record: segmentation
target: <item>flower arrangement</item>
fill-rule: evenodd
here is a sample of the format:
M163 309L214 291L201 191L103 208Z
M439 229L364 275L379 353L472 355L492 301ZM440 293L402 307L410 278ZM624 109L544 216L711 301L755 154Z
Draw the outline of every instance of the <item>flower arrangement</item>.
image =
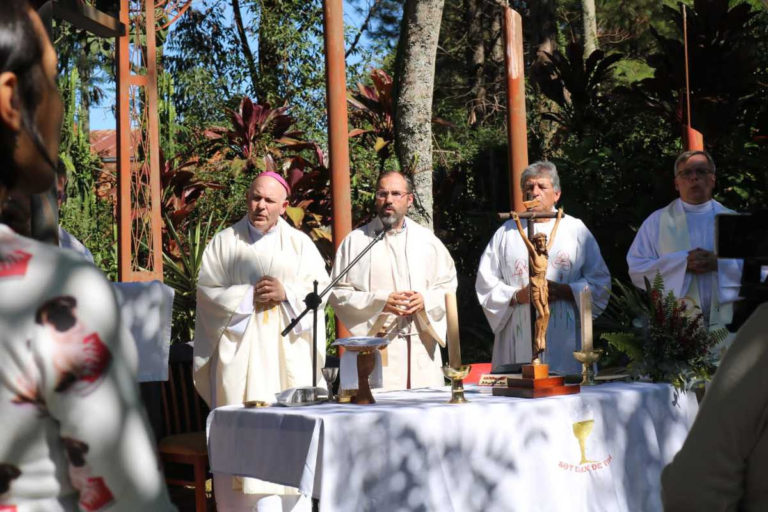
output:
M710 380L717 365L717 358L712 349L727 336L727 329L709 331L704 323L702 313L698 307L692 307L677 298L671 291L665 294L663 278L657 273L652 284L646 279L646 292L615 281L614 293L607 315L609 320L618 330L600 335L615 349L626 354L630 360L628 369L635 378L646 377L655 382L671 382L678 392L690 390L698 383Z

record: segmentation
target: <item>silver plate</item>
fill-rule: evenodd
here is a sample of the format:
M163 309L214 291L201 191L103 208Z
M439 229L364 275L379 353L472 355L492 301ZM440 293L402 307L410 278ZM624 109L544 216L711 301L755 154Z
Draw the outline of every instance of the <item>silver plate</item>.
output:
M314 405L320 404L328 402L328 398L323 398L323 399L306 402L285 402L287 403L279 402L275 402L274 405L280 407L280 406L289 407L296 407Z
M334 346L341 346L356 351L372 349L378 348L386 346L390 343L390 340L386 338L376 337L350 337L346 338L341 338L334 341L331 345Z
M290 407L297 406L313 405L328 401L327 390L319 387L310 387L292 388L276 394L276 401L273 405Z

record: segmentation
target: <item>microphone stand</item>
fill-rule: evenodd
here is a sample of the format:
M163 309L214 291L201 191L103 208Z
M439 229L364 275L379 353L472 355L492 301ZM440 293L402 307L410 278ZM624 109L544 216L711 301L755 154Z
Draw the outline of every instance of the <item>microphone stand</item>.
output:
M296 318L291 320L287 327L281 332L282 337L287 335L311 309L313 313L312 360L312 376L313 388L316 384L317 364L317 311L322 299L349 271L376 243L383 239L384 235L393 227L385 225L383 229L376 236L339 274L336 278L334 278L322 292L318 294L318 280L313 280L313 291L306 295L304 302L306 307Z

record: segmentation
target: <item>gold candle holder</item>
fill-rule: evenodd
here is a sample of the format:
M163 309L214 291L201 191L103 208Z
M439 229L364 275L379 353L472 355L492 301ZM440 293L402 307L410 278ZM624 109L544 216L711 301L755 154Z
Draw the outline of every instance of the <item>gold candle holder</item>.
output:
M451 398L448 403L453 404L467 403L469 401L464 397L463 380L469 373L471 366L469 365L462 365L457 368L453 368L447 365L442 368L445 377L451 380Z
M595 349L591 350L574 351L573 355L582 365L582 380L580 384L582 386L591 386L596 385L594 378L593 364L599 360L603 353L603 349Z

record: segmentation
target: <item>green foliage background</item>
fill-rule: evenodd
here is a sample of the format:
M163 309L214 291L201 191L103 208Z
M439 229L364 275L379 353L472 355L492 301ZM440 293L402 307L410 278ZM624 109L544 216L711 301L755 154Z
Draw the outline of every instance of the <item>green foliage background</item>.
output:
M527 106L530 161L550 158L560 168L565 212L582 219L594 233L613 276L626 281L625 254L642 220L675 197L671 166L681 148L679 118L679 70L669 71L680 60L681 36L676 3L668 0L596 1L601 59L618 59L586 87L584 61L567 52L568 44L581 45L580 1L556 1L556 41L563 65L547 74L549 82L531 80L534 51L526 46ZM433 102L435 230L453 255L458 270L463 352L470 361L490 360L493 337L474 295L475 273L481 252L499 225L494 213L509 209L503 59L498 59L500 10L495 2L481 2L483 62L480 74L470 64L471 42L467 36L467 2L446 2L440 36ZM187 227L213 222L227 225L243 215L245 191L253 176L232 158L213 153L205 138L205 129L228 124L226 110L236 108L242 95L256 93L224 0L199 1L167 32L161 34L161 140L166 159L183 158L200 179L216 181L225 187L204 192L179 234L182 247ZM708 127L703 136L718 165L716 197L734 210L747 210L766 204L768 146L756 136L768 134L768 12L761 1L695 0L685 4L721 24L692 26L693 126ZM85 91L97 90L112 73L107 64L114 49L63 30L56 40L62 63L61 84L68 106L62 151L70 173L70 199L62 211L62 222L92 250L99 266L115 277L115 233L112 203L93 194L100 167L78 125L87 127L87 113L79 109ZM288 103L304 138L325 146L324 61L322 53L322 6L320 0L273 2L242 0L252 49L257 50L258 37L281 49L279 66L258 79L272 107ZM367 82L372 66L392 73L402 0L381 0L372 14L363 0L346 4L359 12L356 23L367 23L364 39L349 56L348 87ZM363 223L370 214L374 181L382 164L374 148L357 137L350 142L353 225ZM536 40L536 2L514 1L523 16L526 42ZM84 88L73 71L103 66L102 73L90 73ZM481 109L477 109L475 76L481 76L484 93ZM748 23L732 14L742 4L753 14ZM359 25L347 25L347 45L358 39ZM740 48L741 59L724 58L727 48ZM398 161L391 156L382 166L396 169Z

